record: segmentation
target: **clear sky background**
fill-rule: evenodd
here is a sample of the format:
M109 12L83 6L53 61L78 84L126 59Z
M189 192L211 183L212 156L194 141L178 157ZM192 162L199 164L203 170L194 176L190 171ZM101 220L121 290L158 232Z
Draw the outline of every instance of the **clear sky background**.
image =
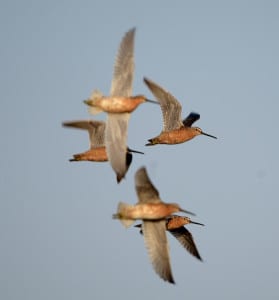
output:
M1 1L0 5L1 44L0 53L1 107L0 112L1 149L0 162L0 298L12 300L65 299L179 299L279 299L278 176L279 165L278 161L279 61L279 6L277 1L49 1ZM183 118L191 111L200 112L201 118L196 124L205 131L217 136L218 141L202 136L182 145L145 147L146 140L160 133L162 118L160 108L150 104L142 104L130 117L128 146L145 152L144 156L136 155L125 179L120 185L116 184L115 175L108 163L68 163L71 155L88 149L88 138L86 132L62 128L61 121L91 118L82 100L88 97L95 87L109 94L115 56L120 42L125 32L136 25L134 94L152 95L142 81L144 75L171 91L183 105ZM134 227L127 229L111 217L120 201L135 203L134 172L144 164L164 202L178 202L183 207L196 213L195 221L206 223L205 227L189 226L204 262L200 262L188 254L173 237L168 234L172 267L176 286L165 283L154 272L149 261L142 237ZM102 114L96 118L104 120L106 115Z

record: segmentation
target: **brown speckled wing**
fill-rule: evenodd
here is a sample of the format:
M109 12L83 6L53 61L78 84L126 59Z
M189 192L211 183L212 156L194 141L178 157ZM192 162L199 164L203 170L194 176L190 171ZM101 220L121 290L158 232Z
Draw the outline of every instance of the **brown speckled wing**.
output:
M144 77L144 81L155 97L155 98L159 101L163 117L163 131L170 131L175 129L179 129L183 124L181 120L181 111L182 109L180 104L176 98L170 93L154 82L149 79L145 78Z
M73 121L63 122L63 126L67 127L71 127L73 128L87 130L89 134L90 144L91 149L93 148L104 147L105 145L104 141L105 127L105 122L101 121L89 120L76 120L78 121Z

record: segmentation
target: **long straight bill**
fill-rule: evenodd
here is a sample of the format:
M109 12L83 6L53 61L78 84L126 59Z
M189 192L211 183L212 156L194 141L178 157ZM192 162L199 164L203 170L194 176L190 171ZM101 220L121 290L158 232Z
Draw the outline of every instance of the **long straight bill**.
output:
M214 136L206 133L204 132L201 133L201 134L209 137L217 139L218 138Z
M161 104L157 101L156 101L145 98L145 101L150 103L157 104Z
M204 224L197 222L195 222L191 220L190 223L193 224L204 226L206 226Z
M144 154L144 152L139 151L128 148L127 147L128 152L133 153Z
M196 214L186 210L182 209L180 209L180 211L185 213L188 214L195 216L196 216Z

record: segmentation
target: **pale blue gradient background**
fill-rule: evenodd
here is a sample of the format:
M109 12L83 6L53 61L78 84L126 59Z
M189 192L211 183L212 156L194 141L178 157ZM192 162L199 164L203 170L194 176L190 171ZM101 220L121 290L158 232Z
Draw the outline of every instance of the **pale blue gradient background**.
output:
M278 164L279 57L278 20L279 6L277 1L164 1L90 1L0 1L1 44L0 51L1 100L0 211L0 299L60 299L179 299L279 299L278 176ZM107 94L110 88L114 59L121 39L126 31L133 26L137 27L135 49L136 70L134 84L134 94L142 93L152 97L142 80L143 76L149 77L172 92L182 103L184 117L191 111L200 112L201 118L197 123L204 131L218 136L218 141L201 136L183 145L144 147L145 141L161 131L161 113L159 107L148 104L141 105L133 114L130 121L128 142L130 147L145 151L145 156L136 155L125 180L117 186L110 164L68 163L71 154L88 149L87 133L61 128L61 121L90 118L83 102L95 87ZM146 165L151 178L165 202L177 202L187 209L196 212L195 221L206 223L205 227L189 226L205 262L201 263L192 257L169 235L173 273L177 284L173 286L162 281L154 272L149 262L142 238L134 228L124 229L119 222L111 218L120 200L135 204L134 173L141 165ZM98 119L106 119L103 113Z

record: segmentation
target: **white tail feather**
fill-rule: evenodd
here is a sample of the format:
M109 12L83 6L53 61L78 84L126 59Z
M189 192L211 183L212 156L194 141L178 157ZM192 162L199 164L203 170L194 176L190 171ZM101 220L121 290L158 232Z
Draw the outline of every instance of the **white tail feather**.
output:
M90 106L88 109L88 111L89 113L94 115L102 112L103 110L100 108L96 106L94 106L94 101L101 99L103 96L103 94L98 90L94 90L91 94L89 98L86 103Z
M93 100L102 98L103 96L103 94L98 90L94 90L91 94L89 98L89 100Z
M88 111L89 113L94 115L98 114L102 112L102 109L98 107L92 106L91 105L88 109Z
M131 219L120 219L120 221L125 228L127 228L131 226L135 221Z
M117 217L123 225L123 226L127 228L131 226L135 221L135 220L127 218L126 216L127 214L127 210L133 206L126 203L120 202L119 201L117 212Z

